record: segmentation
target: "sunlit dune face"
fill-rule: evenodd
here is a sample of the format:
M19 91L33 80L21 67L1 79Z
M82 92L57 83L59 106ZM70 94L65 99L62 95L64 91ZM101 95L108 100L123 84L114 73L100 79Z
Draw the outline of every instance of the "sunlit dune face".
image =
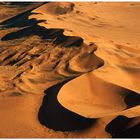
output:
M0 92L0 129L1 133L0 137L24 138L28 137L33 138L140 138L139 129L140 131L140 89L139 85L140 71L140 42L139 38L140 34L140 19L139 21L140 3L131 2L121 3L117 2L113 3L101 2L49 2L23 2L19 3L15 2L1 2L0 5Z

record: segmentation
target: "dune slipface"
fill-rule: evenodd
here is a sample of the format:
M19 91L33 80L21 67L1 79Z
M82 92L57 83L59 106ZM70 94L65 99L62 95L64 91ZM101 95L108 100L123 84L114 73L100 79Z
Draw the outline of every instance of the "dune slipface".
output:
M89 118L98 118L107 116L114 113L120 113L120 111L124 111L126 109L139 105L140 101L140 96L139 94L132 91L104 81L103 80L98 78L92 72L88 74L84 74L84 75L79 77L64 85L59 92L58 97L59 102L65 107L72 111ZM79 85L80 82L80 87Z
M111 3L85 2L86 3L76 2L46 2L42 3L30 2L0 2L0 80L0 137L25 138L96 138L139 138L140 124L140 90L139 85L140 71L139 52L140 54L139 42L139 30L140 22L138 17L140 3L117 3L119 2Z

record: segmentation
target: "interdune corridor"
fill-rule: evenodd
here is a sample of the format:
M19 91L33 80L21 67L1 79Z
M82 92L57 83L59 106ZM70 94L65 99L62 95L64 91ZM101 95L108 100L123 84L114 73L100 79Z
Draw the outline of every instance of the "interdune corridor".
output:
M0 137L3 138L91 138L140 138L140 60L140 42L139 38L140 34L140 3L136 2L116 2L112 3L106 2L18 2L1 2L0 5Z

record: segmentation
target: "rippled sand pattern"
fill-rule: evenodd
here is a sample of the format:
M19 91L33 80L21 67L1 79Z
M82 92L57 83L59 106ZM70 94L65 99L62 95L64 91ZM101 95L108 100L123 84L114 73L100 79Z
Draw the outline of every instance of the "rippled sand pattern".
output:
M94 14L100 13L100 6L107 7L106 3L63 3L24 3L8 2L6 3L0 3L0 7L6 11L0 14L0 90L0 137L16 137L49 138L130 138L140 137L140 94L139 84L140 70L139 55L140 51L139 47L133 48L131 45L117 44L118 38L112 38L108 41L109 36L103 39L103 34L99 34L92 36L90 33L94 31L98 32L98 28L111 28L116 30L115 23L111 25L101 22L97 15L92 18L92 13L87 13L86 8L91 7L97 10ZM140 4L138 3L128 3L124 4L118 3L109 3L110 9L114 6L128 8L132 7L136 9ZM138 45L137 41L131 40ZM94 29L91 28L94 22ZM79 27L79 35L78 32L78 25ZM72 19L70 24L70 19Z

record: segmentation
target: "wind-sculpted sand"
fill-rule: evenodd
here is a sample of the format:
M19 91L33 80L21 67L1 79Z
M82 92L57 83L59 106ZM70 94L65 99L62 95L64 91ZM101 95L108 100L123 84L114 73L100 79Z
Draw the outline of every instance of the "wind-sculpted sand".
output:
M99 3L95 2L83 3L58 2L48 3L1 3L0 6L7 11L6 16L4 12L0 14L0 96L0 137L25 138L25 137L40 138L136 138L140 138L140 90L139 85L140 71L140 63L139 30L140 22L138 16L140 3ZM115 7L118 13L114 14ZM132 15L130 20L128 15Z

